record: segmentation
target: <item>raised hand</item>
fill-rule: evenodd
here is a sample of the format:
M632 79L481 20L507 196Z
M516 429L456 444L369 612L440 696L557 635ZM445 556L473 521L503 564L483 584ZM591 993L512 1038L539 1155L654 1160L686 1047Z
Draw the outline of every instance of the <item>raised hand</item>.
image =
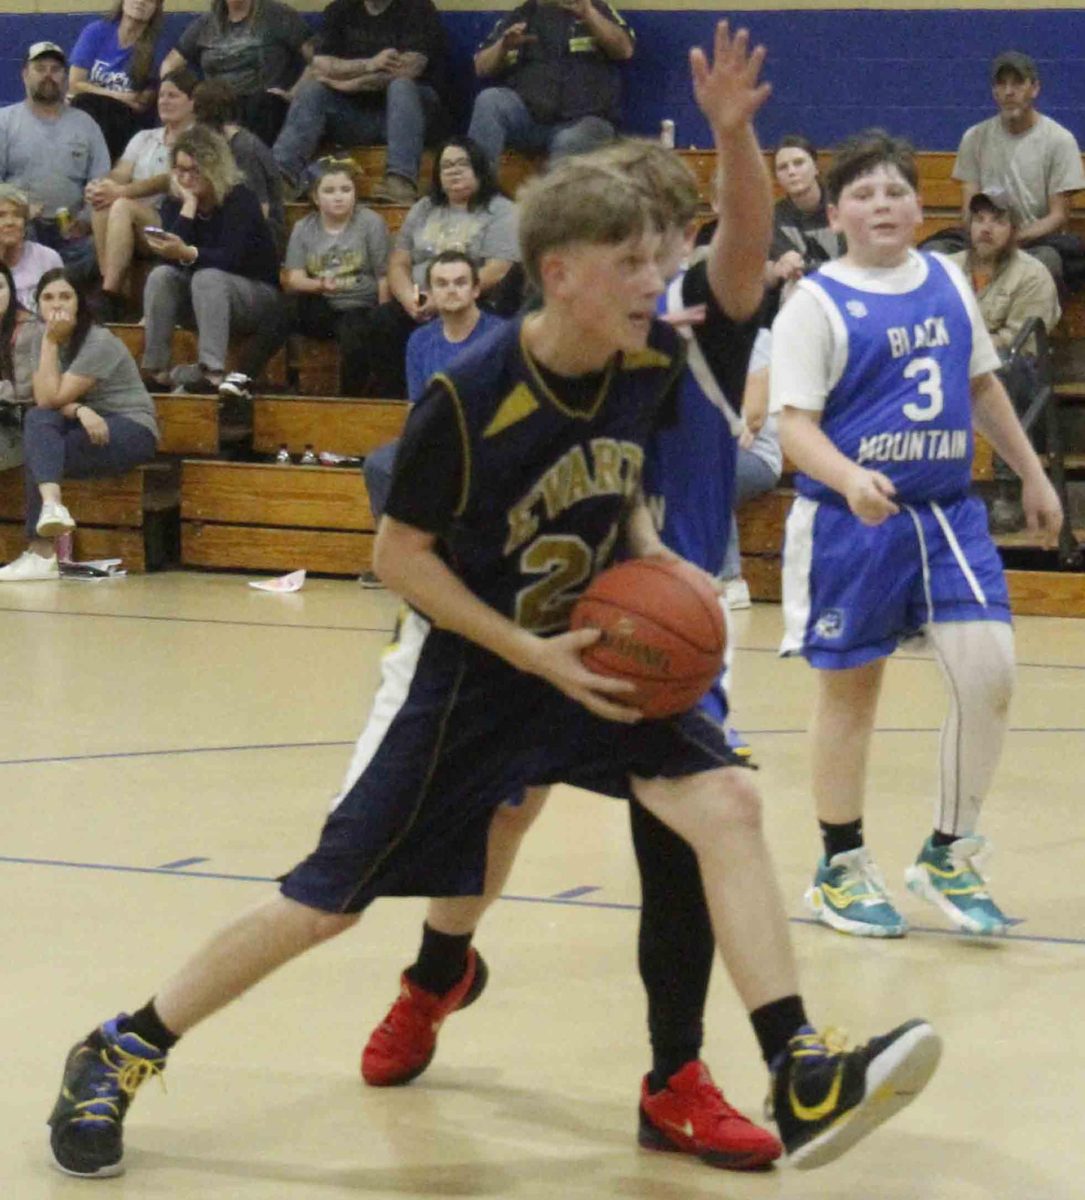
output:
M727 21L719 21L716 31L712 64L698 46L690 50L690 63L694 95L699 107L713 129L723 132L733 131L749 122L766 101L771 91L771 86L768 82L757 83L766 52L762 45L750 51L748 30L740 29L732 38Z

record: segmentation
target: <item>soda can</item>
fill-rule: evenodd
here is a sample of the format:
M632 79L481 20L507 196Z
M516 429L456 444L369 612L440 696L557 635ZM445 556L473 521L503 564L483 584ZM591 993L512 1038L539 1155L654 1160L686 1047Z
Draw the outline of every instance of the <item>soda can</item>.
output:
M675 145L675 122L670 119L664 119L661 124L660 143L663 147L673 149Z
M71 217L68 207L57 208L55 215L55 220L60 237L66 237L69 231L71 224Z

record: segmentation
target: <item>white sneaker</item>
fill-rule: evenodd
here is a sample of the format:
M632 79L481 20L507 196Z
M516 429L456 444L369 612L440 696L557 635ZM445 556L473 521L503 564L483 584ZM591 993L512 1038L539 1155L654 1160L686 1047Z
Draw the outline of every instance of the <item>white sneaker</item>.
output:
M0 569L0 582L15 582L59 579L59 568L56 556L43 557L28 549L15 560Z
M40 537L54 538L73 531L76 526L68 510L63 504L54 502L44 502L36 527L36 532Z
M724 581L724 598L728 608L732 611L751 608L751 597L749 587L746 581L742 577L738 577Z

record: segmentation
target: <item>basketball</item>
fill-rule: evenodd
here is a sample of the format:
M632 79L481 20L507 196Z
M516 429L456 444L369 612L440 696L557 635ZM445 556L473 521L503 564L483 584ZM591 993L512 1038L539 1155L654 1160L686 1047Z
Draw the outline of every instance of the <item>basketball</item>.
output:
M573 608L571 628L598 628L603 636L582 652L582 660L593 672L633 682L637 690L616 699L641 711L649 719L675 715L694 707L722 670L727 632L719 598L707 578L687 563L660 558L640 558L621 563L600 573Z

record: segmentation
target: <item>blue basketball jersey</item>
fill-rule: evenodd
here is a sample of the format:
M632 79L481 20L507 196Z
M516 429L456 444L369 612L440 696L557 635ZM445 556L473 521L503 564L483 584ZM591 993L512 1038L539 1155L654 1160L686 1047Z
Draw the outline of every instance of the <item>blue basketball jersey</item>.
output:
M464 444L463 486L452 524L441 545L453 569L478 597L536 634L566 629L573 605L596 573L611 564L624 518L640 490L645 447L652 432L660 402L684 359L677 335L663 323L654 323L645 351L614 357L606 368L594 399L582 410L568 408L549 388L522 345L522 320L516 320L483 339L433 379L444 387L454 404Z
M644 491L664 543L677 553L715 576L721 571L730 532L736 473L737 443L726 412L702 388L688 365L678 382L674 419L658 430L647 447L644 468ZM737 351L747 360L753 335L735 338ZM659 312L666 312L670 295L681 294L681 278L659 301ZM742 397L722 397L735 413L741 410Z
M922 256L927 265L927 279L912 291L901 294L883 294L851 287L820 270L804 282L828 301L846 332L846 362L840 378L828 395L821 422L822 430L849 459L891 478L901 502L946 501L966 495L970 486L973 445L972 405L969 380L972 351L972 324L964 300L944 265L931 255ZM794 484L801 495L840 504L840 494L805 475L797 473Z

